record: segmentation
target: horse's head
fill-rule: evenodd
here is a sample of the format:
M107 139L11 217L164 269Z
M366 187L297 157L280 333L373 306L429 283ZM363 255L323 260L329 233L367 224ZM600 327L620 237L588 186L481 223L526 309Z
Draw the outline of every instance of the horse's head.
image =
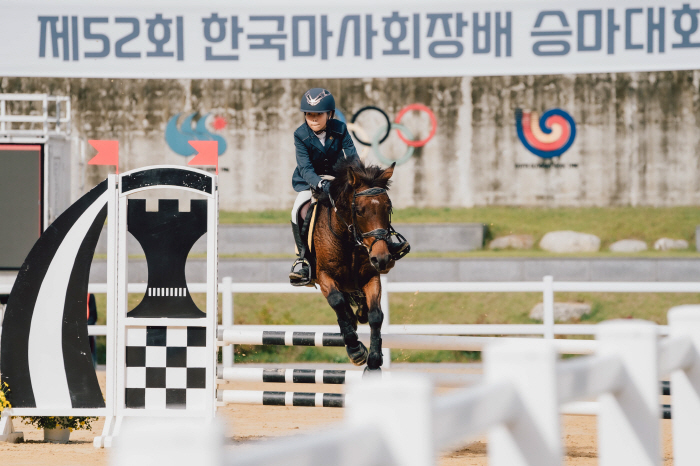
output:
M375 166L366 166L358 164L346 164L339 180L346 188L342 190L350 209L351 221L354 225L355 241L362 244L368 251L371 265L379 272L385 272L394 266L388 246L392 205L387 192L395 164L386 169Z

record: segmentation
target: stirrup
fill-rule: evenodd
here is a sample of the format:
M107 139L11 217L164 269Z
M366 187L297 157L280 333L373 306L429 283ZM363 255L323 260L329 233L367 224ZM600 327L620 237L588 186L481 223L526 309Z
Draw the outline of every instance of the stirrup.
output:
M290 284L294 286L306 286L310 285L312 281L311 276L311 268L310 264L308 260L304 258L298 258L293 264L290 270ZM293 274L296 267L298 264L306 265L308 272L308 276L305 278L301 278L291 277L291 274Z

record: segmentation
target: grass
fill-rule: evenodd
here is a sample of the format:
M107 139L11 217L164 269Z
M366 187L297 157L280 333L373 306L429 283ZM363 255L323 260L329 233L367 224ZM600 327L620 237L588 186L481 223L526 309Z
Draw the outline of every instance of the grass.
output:
M533 234L537 243L546 232L558 230L571 230L594 234L601 238L601 250L606 250L611 243L621 239L637 239L645 241L651 247L656 240L662 237L684 239L689 242L694 251L695 227L700 224L700 209L692 206L674 207L641 207L541 208L493 207L458 208L409 208L396 210L393 219L394 223L482 223L488 225L491 238L511 234ZM220 224L250 224L255 223L278 224L288 224L288 210L276 210L257 212L220 212ZM500 257L506 251L494 251L489 253ZM527 251L523 254L530 255L535 251Z
M392 220L396 223L481 223L488 224L491 238L511 234L531 234L537 243L547 231L571 230L595 234L602 239L601 253L567 254L567 257L657 257L685 258L697 256L694 243L696 225L700 225L700 209L693 207L674 207L556 208L477 207L473 208L397 209ZM539 293L483 293L397 294L391 296L391 320L392 324L471 323L536 323L528 317L529 310L542 299ZM335 315L320 295L240 294L235 296L235 323L240 324L336 324ZM581 320L590 324L614 318L637 318L665 324L667 310L675 305L700 302L700 295L661 293L558 293L555 300L591 303L592 313ZM347 362L344 350L340 348L333 349L236 346L236 360L250 362L277 362L308 361ZM608 253L607 248L614 241L629 238L644 240L650 246L660 237L684 239L692 245L687 251L649 251L631 254ZM259 212L220 212L220 224L288 224L288 210L270 210ZM447 253L411 253L411 257L461 257L472 258L527 257L562 257L562 255L534 249L525 251L502 250ZM476 357L471 352L392 351L392 359L402 361L470 361ZM237 254L220 256L222 258L292 258L292 255ZM105 310L105 295L97 295L98 309ZM129 305L132 309L142 298L130 294ZM204 308L203 295L192 295L199 308ZM98 323L104 323L104 314L102 310ZM104 346L104 338L98 338L98 344Z
M391 324L530 324L539 322L528 318L529 311L543 299L541 293L392 293L390 300ZM333 325L337 322L334 313L320 294L236 294L234 302L234 323L239 324ZM594 323L617 318L631 318L648 320L660 324L666 324L666 315L669 308L683 304L692 304L700 302L700 294L684 293L587 293L569 292L555 294L556 302L583 302L591 305L592 312L581 319L581 323ZM236 350L236 362L282 363L315 361L320 362L348 362L343 348L310 348L237 345ZM391 360L413 362L466 362L478 359L479 353L470 352L393 350ZM105 324L106 295L96 294L99 315L98 324ZM204 294L193 294L194 301L202 310L205 306ZM98 351L103 364L104 358L104 339L98 337ZM132 308L141 300L141 296L130 294L128 305Z

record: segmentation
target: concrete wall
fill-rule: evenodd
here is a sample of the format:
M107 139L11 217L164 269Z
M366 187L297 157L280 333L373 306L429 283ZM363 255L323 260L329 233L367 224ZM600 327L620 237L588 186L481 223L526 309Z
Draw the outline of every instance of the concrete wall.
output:
M228 210L290 209L295 195L291 188L291 174L295 165L292 132L302 121L297 108L299 98L309 87L326 86L335 93L339 107L349 113L365 105L376 105L386 110L392 119L405 104L420 102L433 109L438 119L437 136L395 172L392 198L396 207L500 205L567 206L648 205L700 205L700 71L683 72L511 77L336 80L141 80L0 78L0 92L49 93L73 97L73 152L72 195L74 199L105 177L109 169L84 164L95 153L86 144L86 139L119 139L122 171L153 164L185 164L187 159L172 152L163 141L167 119L180 112L214 112L229 121L222 133L230 147L221 157L221 207ZM572 114L579 130L575 143L559 160L565 168L515 168L516 164L537 164L542 160L528 152L515 136L514 111L518 106L541 112L557 106ZM425 115L408 115L404 121L421 139L429 133L429 121ZM394 134L380 147L388 157L399 158L406 148ZM360 122L372 135L383 120L367 113Z

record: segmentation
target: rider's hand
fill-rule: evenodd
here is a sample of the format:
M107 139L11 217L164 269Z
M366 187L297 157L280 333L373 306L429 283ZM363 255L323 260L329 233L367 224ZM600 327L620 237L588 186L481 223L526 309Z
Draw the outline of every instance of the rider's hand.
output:
M327 194L330 194L330 185L331 185L330 181L324 180L320 182L319 189L319 190Z

